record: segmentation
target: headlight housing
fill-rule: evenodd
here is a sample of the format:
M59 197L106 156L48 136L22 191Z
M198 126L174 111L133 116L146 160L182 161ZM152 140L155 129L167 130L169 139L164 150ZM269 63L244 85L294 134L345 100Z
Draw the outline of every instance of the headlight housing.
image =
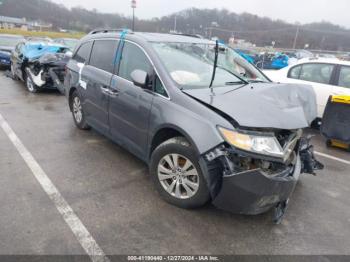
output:
M222 127L218 127L219 132L228 143L236 148L246 151L249 151L258 154L281 158L285 158L287 152L285 152L278 141L275 136L263 135L259 135L244 133L234 130L227 129Z

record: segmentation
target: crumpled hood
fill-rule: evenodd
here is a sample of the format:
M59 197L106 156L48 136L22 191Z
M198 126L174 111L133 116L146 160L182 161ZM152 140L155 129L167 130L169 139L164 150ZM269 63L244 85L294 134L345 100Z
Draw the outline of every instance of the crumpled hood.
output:
M68 49L68 48L59 44L36 43L28 43L22 48L22 52L25 57L29 60L34 60L39 58L44 55L49 53L53 54L61 52L63 52Z
M310 126L311 122L317 117L317 110L315 94L311 86L295 84L256 83L238 87L231 86L215 88L213 94L210 89L197 89L183 90L183 92L196 99L217 109L231 117L242 127L258 128L295 129L304 128Z

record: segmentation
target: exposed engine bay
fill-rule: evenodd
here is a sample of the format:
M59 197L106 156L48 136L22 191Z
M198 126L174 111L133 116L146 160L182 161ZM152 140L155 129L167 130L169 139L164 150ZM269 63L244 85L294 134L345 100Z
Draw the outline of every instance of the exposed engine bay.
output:
M47 53L37 59L31 60L23 65L27 74L32 80L35 85L39 88L50 88L50 89L54 88L58 89L62 93L64 93L64 89L63 85L65 73L65 67L71 57L65 53Z
M310 174L315 175L315 170L323 169L323 165L316 160L313 153L313 148L310 144L311 137L302 137L302 129L293 131L287 130L269 130L266 132L273 132L279 143L286 153L284 158L278 158L256 154L239 149L227 143L224 143L204 155L201 165L206 171L207 180L213 200L214 205L225 210L230 210L234 213L247 214L260 214L275 206L274 222L280 223L285 213L289 200L301 173Z

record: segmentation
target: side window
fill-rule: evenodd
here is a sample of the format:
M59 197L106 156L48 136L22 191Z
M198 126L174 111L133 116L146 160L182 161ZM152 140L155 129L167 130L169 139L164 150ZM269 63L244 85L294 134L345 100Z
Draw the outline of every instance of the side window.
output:
M161 95L165 97L168 97L168 95L163 85L158 76L157 75L155 79L154 92Z
M346 66L342 66L340 69L339 77L338 86L348 88L350 88L350 67Z
M146 72L150 75L153 73L153 68L149 60L143 51L137 46L131 43L127 42L125 42L119 69L119 76L130 81L132 81L130 74L135 70L142 70Z
M302 66L298 66L294 67L290 70L288 74L288 78L299 79L300 74Z
M108 72L113 73L114 69L115 58L116 52L118 45L119 42L116 40L96 40L94 43L93 47L89 64L95 67Z
M334 69L334 65L328 64L318 64L320 63L315 64L309 63L311 64L304 64L302 67L299 80L302 80L319 83L326 84L330 84L331 79L333 70Z
M73 59L80 63L84 63L88 61L89 59L92 45L92 41L82 44L74 56Z

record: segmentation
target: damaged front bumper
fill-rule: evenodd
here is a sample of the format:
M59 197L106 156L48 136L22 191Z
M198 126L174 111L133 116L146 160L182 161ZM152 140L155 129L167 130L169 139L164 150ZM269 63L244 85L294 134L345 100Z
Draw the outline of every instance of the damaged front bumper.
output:
M26 68L26 72L27 76L31 78L32 82L39 88L51 89L55 89L59 90L62 94L64 94L63 75L63 69L59 67L44 68L40 68L40 70L36 75L30 67Z
M220 191L213 201L213 204L221 209L228 210L234 213L252 215L260 214L265 212L281 203L288 201L289 197L293 192L299 178L301 171L301 162L299 156L293 171L289 169L277 176L269 176L259 169L235 174L227 175L223 175L222 186Z
M298 181L300 174L304 173L315 174L315 170L323 169L323 165L316 160L313 153L313 148L310 144L310 138L301 138L293 153L288 161L284 163L273 163L268 160L251 160L261 162L263 167L267 162L271 165L269 170L259 167L255 164L243 171L235 172L235 166L238 161L237 158L244 162L246 158L250 158L249 154L241 154L236 152L232 154L235 150L223 145L203 157L200 162L201 166L204 171L212 197L212 203L218 208L238 214L255 215L264 213L275 207L274 223L280 223L285 213L290 198Z

